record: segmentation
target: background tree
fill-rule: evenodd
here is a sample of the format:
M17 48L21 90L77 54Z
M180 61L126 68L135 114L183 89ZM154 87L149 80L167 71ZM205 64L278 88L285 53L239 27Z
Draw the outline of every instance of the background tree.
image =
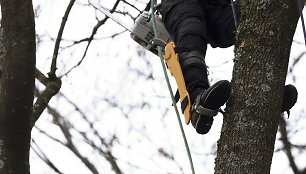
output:
M31 130L30 124L32 111L32 106L34 95L34 88L35 52L35 29L33 8L31 0L19 1L21 0L14 0L12 1L1 1L2 21L1 19L2 35L2 47L1 58L3 59L2 66L3 66L1 82L0 115L0 173L29 173L29 165L28 161L30 144Z

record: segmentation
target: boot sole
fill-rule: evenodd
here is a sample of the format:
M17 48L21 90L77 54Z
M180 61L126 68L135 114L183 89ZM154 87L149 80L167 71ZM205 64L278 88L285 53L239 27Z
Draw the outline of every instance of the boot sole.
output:
M220 80L222 81L219 81L213 85L206 91L202 94L201 99L202 103L200 104L205 108L206 108L214 110L219 110L219 108L225 104L229 97L230 93L230 85L229 81L225 80ZM200 134L204 134L208 133L212 125L213 121L213 117L210 116L200 115L197 120L195 125L196 132ZM207 103L212 102L209 104Z

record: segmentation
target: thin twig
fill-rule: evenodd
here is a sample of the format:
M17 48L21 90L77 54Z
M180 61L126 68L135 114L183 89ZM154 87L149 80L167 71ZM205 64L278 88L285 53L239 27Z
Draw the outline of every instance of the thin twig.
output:
M294 158L291 151L291 144L288 139L288 133L286 129L287 124L286 123L285 119L282 117L281 117L279 125L280 129L281 137L281 141L283 142L284 150L286 154L293 172L297 174L300 173L294 160Z
M50 76L55 76L56 69L57 69L56 65L57 63L57 59L59 47L62 37L66 22L67 22L68 17L73 5L74 5L75 0L70 0L70 2L62 19L62 22L59 30L58 35L56 39L54 51L52 58L52 61L50 71L48 74Z
M82 57L80 61L74 66L64 74L61 77L68 75L70 72L81 64L86 56L88 50L91 43L94 38L95 34L96 34L98 29L107 21L109 17L106 16L103 20L99 21L94 27L91 35L88 40L88 43L86 47ZM113 8L109 11L112 13L113 13L119 4L119 2L122 0L117 0L114 5Z
M298 63L301 59L306 53L306 51L301 53L300 54L300 55L296 57L298 58L295 58L292 65L289 70L289 73L292 73L295 66L295 65L299 64Z
M64 41L71 42L73 43L65 47L62 47L62 49L69 48L77 44L84 43L82 42L87 42L91 39L90 38L86 38L76 41L70 40L66 40ZM107 36L99 38L95 38L92 40L99 40L108 39L112 39L121 34L127 31L129 31L125 29L125 30L122 31L109 36Z
M79 132L79 133L93 149L97 150L98 152L102 154L111 165L116 174L122 174L122 173L116 161L116 158L114 157L109 149L111 149L112 143L116 138L116 136L114 135L112 140L108 143L101 137L96 129L94 129L93 124L87 117L84 112L82 112L80 108L73 102L64 95L65 94L60 93L67 101L69 103L74 107L77 112L79 112L82 117L90 126L90 127L93 131L95 136L97 136L99 139L101 144L105 146L107 148L106 152L102 150L102 148L97 147L94 142L93 142L83 133L78 130L74 129Z
M130 3L125 0L120 0L130 6L136 10L141 13L141 10L140 10L134 5Z
M54 122L61 130L65 137L67 141L67 143L66 147L72 151L84 164L91 172L95 174L99 174L99 173L94 165L85 157L79 152L72 140L72 136L68 129L70 129L68 125L69 125L68 121L63 118L57 110L49 106L47 106L48 111L53 117Z
M37 144L33 138L32 140L33 146L31 143L31 149L36 153L39 158L43 161L51 168L56 172L60 174L62 174L62 172L60 172L58 168L51 162L42 150ZM35 149L34 147L33 145L35 145Z
M63 146L67 146L67 143L65 142L63 142L56 138L47 133L36 126L35 127L39 132L43 134L47 137L56 142L62 145Z

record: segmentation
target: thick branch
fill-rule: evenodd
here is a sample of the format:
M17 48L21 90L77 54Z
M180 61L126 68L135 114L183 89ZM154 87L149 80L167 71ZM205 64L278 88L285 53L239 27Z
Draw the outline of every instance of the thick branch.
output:
M35 123L39 118L40 116L47 106L52 97L56 95L60 89L61 87L61 79L58 78L54 76L56 78L48 78L41 73L37 68L35 74L38 80L45 85L45 88L43 92L39 94L39 91L37 90L38 97L34 105L33 106L33 111L31 123L31 129L35 124Z
M36 68L35 71L35 76L43 85L47 86L48 80L48 78L40 71Z

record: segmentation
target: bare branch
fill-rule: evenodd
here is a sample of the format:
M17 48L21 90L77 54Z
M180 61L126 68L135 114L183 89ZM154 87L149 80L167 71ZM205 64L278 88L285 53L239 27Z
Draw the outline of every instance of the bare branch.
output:
M134 5L130 3L125 0L120 0L130 6L136 10L141 13L141 10L140 10Z
M61 87L61 79L60 79L55 76L52 79L50 78L47 79L45 76L36 69L36 75L40 76L38 77L36 77L42 81L42 82L46 87L44 91L40 94L39 93L39 92L36 88L36 94L38 94L38 97L34 105L33 106L33 110L31 124L31 129L35 124L35 123L39 118L42 113L47 106L52 97L55 96L60 89Z
M53 108L49 106L47 106L48 112L52 115L54 119L54 123L60 128L65 137L67 141L67 143L66 147L70 149L84 164L91 172L95 174L99 174L99 173L94 165L85 157L78 151L72 140L72 136L69 131L69 126L66 125L68 125L67 120L64 120L57 111Z
M288 134L286 128L286 124L287 126L285 119L282 117L281 117L279 125L279 130L281 134L281 141L283 142L284 150L287 156L291 167L294 173L296 174L300 173L298 169L294 160L294 158L291 151L291 144L288 139Z
M90 146L96 150L106 158L106 160L108 160L116 174L122 174L122 173L116 161L116 159L112 154L110 150L112 146L112 142L117 139L116 138L115 134L109 143L108 143L101 137L96 129L94 129L93 124L91 121L89 121L84 112L82 112L80 108L63 94L61 93L60 93L68 102L69 103L74 107L77 112L79 112L82 117L90 126L90 127L93 131L94 135L98 137L99 139L101 144L105 146L108 150L106 152L102 150L102 148L96 146L96 144L89 139L86 135L78 130L76 130L86 141Z
M62 47L63 49L72 47L73 46L77 44L84 43L82 42L87 42L91 39L90 38L86 38L76 41L71 41L67 40L65 41L72 42L72 44L65 47ZM108 39L112 39L121 34L127 31L129 31L125 29L125 30L122 31L109 36L107 36L99 38L94 38L91 40L97 40Z
M48 78L40 71L36 68L35 71L35 76L40 82L46 86L47 86L48 80Z
M68 18L68 17L73 5L74 5L75 0L70 0L70 2L62 19L62 22L59 30L58 35L56 39L54 51L52 58L51 68L49 73L47 74L50 76L55 76L56 69L57 69L56 65L58 53L60 42L62 38L63 31L65 27L66 22Z
M41 114L47 106L51 98L60 90L61 86L61 79L57 78L55 73L57 68L56 68L58 52L60 43L62 37L66 22L68 18L70 12L75 1L76 0L71 0L69 4L63 17L62 21L55 44L54 52L52 57L52 61L50 71L48 74L50 78L48 78L36 68L35 71L35 76L40 82L46 86L45 90L39 95L34 105L33 106L33 111L31 123L31 128L34 126L36 121L37 121Z
M94 144L96 143L94 143L90 140L89 139L86 135L86 134L79 132L90 146L94 149L98 151L99 153L105 157L107 161L111 164L112 168L115 172L117 174L122 174L122 173L116 161L116 159L113 155L111 151L109 150L111 148L108 146L112 144L110 143L105 143L104 139L100 137L99 138L103 144L104 145L108 148L108 150L104 151L99 147ZM95 135L97 135L97 133L95 130Z
M95 34L96 34L98 29L107 21L109 17L106 16L103 20L99 21L98 22L94 27L91 35L88 40L88 43L86 47L82 57L80 61L74 66L64 74L61 77L65 76L70 73L70 72L81 64L86 56L88 49L91 43L94 38ZM112 9L111 8L110 12L113 13L119 4L120 0L117 0L114 5Z
M292 147L297 148L302 150L306 150L306 145L297 145L291 144Z
M62 174L62 171L61 173L57 167L55 167L55 166L48 158L42 150L37 144L33 138L32 141L33 145L32 143L31 146L32 149L42 161L43 161L51 168L56 172L60 174Z
M38 131L46 136L52 140L64 146L68 145L66 144L68 143L65 143L54 137L50 135L36 126L35 127Z
M298 63L301 59L306 53L306 51L301 53L300 54L297 58L295 58L292 65L289 70L289 73L292 73L295 66L295 65L299 64Z

